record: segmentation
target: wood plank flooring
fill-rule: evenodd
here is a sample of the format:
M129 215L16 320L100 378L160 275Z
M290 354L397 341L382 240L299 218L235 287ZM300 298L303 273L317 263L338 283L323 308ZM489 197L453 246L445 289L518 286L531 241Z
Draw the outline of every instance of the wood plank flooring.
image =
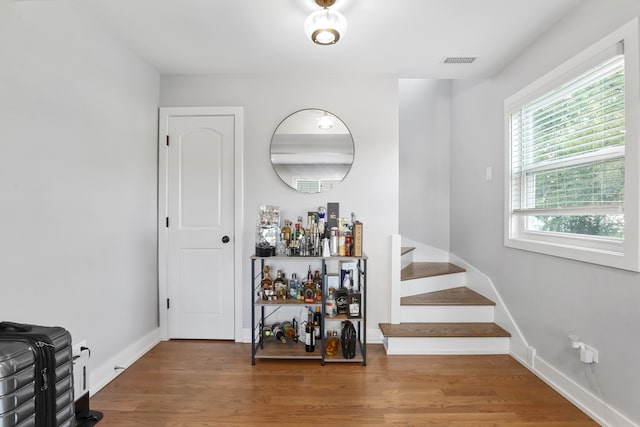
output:
M382 345L368 345L367 367L358 363L321 365L318 361L260 360L252 367L250 345L221 341L173 341L161 343L90 399L91 409L105 412L97 427L160 426L174 427L225 426L370 426L393 425L422 426L598 426L592 420L508 355L440 356L386 356Z

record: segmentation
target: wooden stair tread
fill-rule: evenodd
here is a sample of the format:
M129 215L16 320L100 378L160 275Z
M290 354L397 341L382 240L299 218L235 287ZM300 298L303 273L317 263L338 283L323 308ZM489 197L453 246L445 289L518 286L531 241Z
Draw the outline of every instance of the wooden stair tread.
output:
M413 247L402 247L401 250L401 256L413 251L417 248Z
M465 272L467 270L448 262L415 262L402 269L401 274L401 281L408 280L450 274Z
M401 305L406 306L414 305L423 306L495 306L495 302L472 290L464 286L444 290L403 297L401 299Z
M379 326L382 332L385 337L431 337L435 338L454 337L458 338L463 337L511 337L510 333L494 323L470 323L427 322L423 323L402 323L398 324L380 323Z

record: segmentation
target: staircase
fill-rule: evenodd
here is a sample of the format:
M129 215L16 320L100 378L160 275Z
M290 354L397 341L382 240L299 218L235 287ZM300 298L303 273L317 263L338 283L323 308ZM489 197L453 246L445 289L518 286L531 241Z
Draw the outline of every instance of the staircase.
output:
M383 342L388 354L509 354L510 333L494 323L494 302L464 286L465 282L465 270L448 262L413 262L413 247L401 247L400 299L391 303L399 304L399 323L380 323L379 327L384 337Z

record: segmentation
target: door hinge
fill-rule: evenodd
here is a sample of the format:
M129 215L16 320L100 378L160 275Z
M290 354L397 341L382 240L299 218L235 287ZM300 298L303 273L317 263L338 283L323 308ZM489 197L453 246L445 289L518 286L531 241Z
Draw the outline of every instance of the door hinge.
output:
M168 297L166 301L167 307L167 309L170 309L170 300Z
M166 135L166 145L169 146L169 135Z
M170 218L166 217L166 226L168 229L169 225L169 219Z

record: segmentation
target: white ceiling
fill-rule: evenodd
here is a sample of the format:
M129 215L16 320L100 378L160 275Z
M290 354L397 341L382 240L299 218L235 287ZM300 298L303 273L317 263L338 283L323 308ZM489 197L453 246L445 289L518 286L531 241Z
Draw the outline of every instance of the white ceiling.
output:
M303 26L305 18L318 7L313 0L86 0L77 3L86 8L115 36L162 73L392 73L404 78L478 78L491 76L552 25L583 0L338 0L333 7L345 15L349 23L347 35L334 46L317 46L305 37ZM442 64L444 56L478 56L474 64Z

